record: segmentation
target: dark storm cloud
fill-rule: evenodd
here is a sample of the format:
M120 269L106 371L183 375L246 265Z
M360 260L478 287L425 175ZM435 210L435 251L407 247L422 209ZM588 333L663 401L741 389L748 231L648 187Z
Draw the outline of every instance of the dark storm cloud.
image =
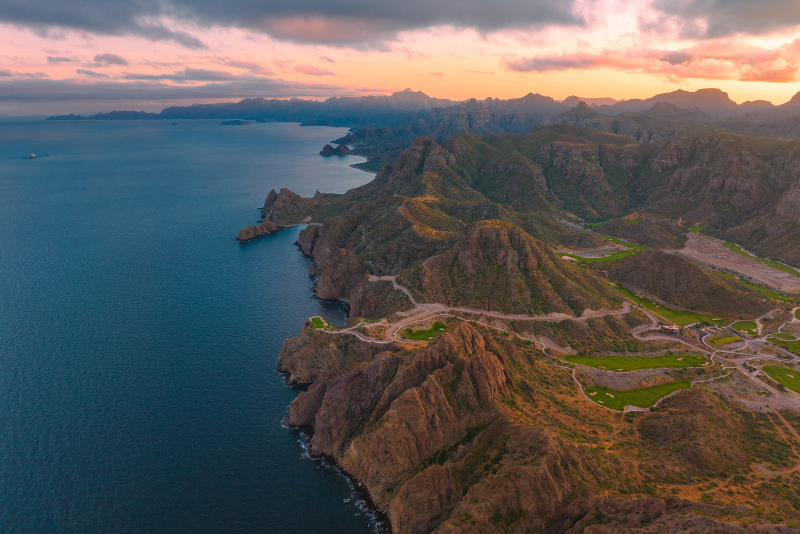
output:
M717 38L737 34L758 35L800 26L800 3L796 0L761 0L757 2L752 0L656 0L652 6L660 15L651 20L643 21L641 25L648 29L656 29L665 22L663 16L669 17L678 23L682 36L688 38Z
M191 22L203 26L229 26L264 32L285 40L351 45L374 43L392 37L396 32L442 24L474 28L485 31L514 27L556 25L584 25L584 20L573 12L574 0L499 0L492 2L481 0L407 0L403 1L345 0L326 2L319 0L299 0L292 2L277 0L138 0L43 0L24 2L16 0L0 0L0 20L31 27L41 32L56 28L73 28L93 33L114 35L135 34L155 41L170 40L191 48L204 48L204 44L188 33L169 29L157 21L163 17Z

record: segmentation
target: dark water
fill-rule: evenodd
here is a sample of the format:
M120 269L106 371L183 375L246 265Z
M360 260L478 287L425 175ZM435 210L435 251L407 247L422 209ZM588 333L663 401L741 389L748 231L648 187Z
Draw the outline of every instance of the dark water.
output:
M347 167L359 158L322 158L316 154L323 144L345 133L342 129L300 127L293 124L255 124L247 127L219 126L219 121L147 122L16 122L0 121L0 533L179 533L268 532L272 533L371 532L375 528L341 476L320 462L304 457L300 434L279 424L296 392L284 387L274 365L284 337L295 335L306 318L317 313L337 323L343 322L342 309L313 300L307 262L293 245L299 230L287 231L242 245L232 240L240 228L255 222L268 189L286 187L306 196L316 191L341 192L370 180L372 176ZM51 156L25 161L28 153Z

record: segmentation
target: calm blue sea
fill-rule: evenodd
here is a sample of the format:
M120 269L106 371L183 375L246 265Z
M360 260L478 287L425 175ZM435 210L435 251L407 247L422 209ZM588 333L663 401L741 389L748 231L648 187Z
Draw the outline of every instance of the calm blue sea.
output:
M296 335L305 319L318 313L338 324L345 320L341 308L313 300L307 262L293 245L298 229L242 244L233 240L239 229L257 221L264 198L271 188L288 187L298 193L341 192L369 181L373 176L348 167L360 157L322 158L317 153L325 143L346 133L341 129L279 124L222 127L218 121L197 121L68 122L0 120L0 533L369 533L376 528L344 478L333 469L305 456L300 433L280 426L296 391L284 387L275 363L284 338ZM31 153L50 157L22 159Z

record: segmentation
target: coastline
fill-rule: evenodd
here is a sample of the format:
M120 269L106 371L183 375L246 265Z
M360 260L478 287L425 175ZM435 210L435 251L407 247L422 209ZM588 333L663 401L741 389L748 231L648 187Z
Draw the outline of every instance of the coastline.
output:
M334 457L326 454L318 455L312 455L309 450L309 443L314 434L314 428L309 425L290 425L288 414L281 423L285 427L296 431L303 436L301 443L304 453L309 459L320 462L325 466L334 470L347 481L353 495L361 504L362 509L370 519L375 529L375 534L391 534L391 524L387 513L379 508L372 499L368 490L360 480L340 466ZM313 384L305 384L291 383L288 379L291 373L283 368L277 361L277 371L283 378L285 386L296 391L306 391ZM314 298L323 302L342 304L346 322L349 318L349 302L341 300L329 300L318 298L316 291L316 287L319 280L317 276L308 275L315 279L311 289ZM315 265L314 257L304 252L300 244L297 240L294 244L303 256L307 258ZM321 223L300 224L284 225L278 231L298 226L307 226Z

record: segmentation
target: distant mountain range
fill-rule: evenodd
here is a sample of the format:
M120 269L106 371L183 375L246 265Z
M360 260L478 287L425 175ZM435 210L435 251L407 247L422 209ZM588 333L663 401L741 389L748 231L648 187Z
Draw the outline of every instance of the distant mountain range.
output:
M560 102L546 96L531 93L521 98L504 100L491 98L481 101L475 99L459 102L446 99L439 99L409 89L386 96L336 97L321 101L294 98L286 100L261 98L248 98L236 103L200 104L183 107L173 106L156 113L125 111L115 111L87 116L71 115L51 116L48 120L91 120L206 119L238 118L252 120L297 121L317 124L332 123L353 126L363 126L366 120L381 117L385 122L396 123L410 114L423 112L450 113L470 110L480 105L492 112L524 112L539 116L556 114L574 107L583 102L605 115L613 116L625 112L644 112L659 103L668 103L684 109L698 109L710 117L720 119L744 116L754 119L770 116L776 117L800 112L800 92L788 102L778 106L764 100L750 101L738 104L729 98L728 94L718 89L708 88L692 92L681 90L661 94L645 99L617 100L610 98L585 98L571 96ZM391 125L377 123L372 126Z

